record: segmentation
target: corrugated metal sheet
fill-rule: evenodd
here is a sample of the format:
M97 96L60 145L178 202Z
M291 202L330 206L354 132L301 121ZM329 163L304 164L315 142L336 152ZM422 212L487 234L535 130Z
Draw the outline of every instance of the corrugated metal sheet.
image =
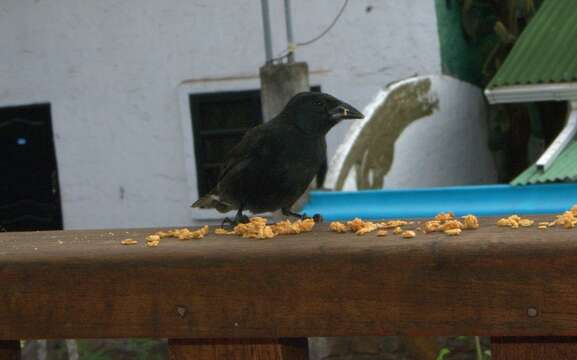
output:
M547 171L539 171L534 164L511 182L512 185L523 185L544 183L551 182L556 182L573 181L577 179L577 141L573 141L558 157Z
M546 0L541 6L538 12L523 32L505 61L489 84L489 89L505 86L572 82L577 81L577 0Z

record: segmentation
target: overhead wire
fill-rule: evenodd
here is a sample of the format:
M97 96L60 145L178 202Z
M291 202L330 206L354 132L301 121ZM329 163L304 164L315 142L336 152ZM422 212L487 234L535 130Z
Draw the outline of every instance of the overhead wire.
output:
M337 23L340 18L344 12L350 0L344 0L343 4L335 17L329 25L318 35L314 37L309 40L302 42L298 42L294 44L289 44L289 46L278 54L277 57L271 59L268 63L273 63L276 61L281 61L286 57L298 47L305 46L309 45L319 40L325 36Z

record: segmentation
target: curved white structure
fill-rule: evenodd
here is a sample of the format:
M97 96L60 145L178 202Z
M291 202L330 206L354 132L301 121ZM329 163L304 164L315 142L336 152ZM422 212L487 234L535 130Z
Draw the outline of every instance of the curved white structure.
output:
M487 106L481 90L475 86L447 76L433 75L406 79L392 84L378 94L364 110L365 118L352 125L348 135L337 151L331 162L324 187L337 190L345 190L389 188L410 188L494 183L497 179L496 169L487 143Z

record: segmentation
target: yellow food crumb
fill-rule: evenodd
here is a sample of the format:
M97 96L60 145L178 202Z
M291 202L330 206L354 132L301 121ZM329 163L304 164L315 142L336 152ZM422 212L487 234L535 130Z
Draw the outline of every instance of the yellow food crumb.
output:
M125 239L121 241L121 244L124 245L133 245L138 244L138 241L128 238L130 239Z
M464 227L463 223L457 220L449 220L440 226L440 230L443 231L449 230L452 229L463 229Z
M516 229L520 227L529 227L533 225L535 221L530 219L524 218L519 217L521 216L516 215L512 215L506 218L502 218L497 221L497 226L510 227ZM539 223L540 225L538 226L543 226L549 223Z
M235 226L234 229L235 234L239 235L246 238L251 238L262 239L271 238L275 236L275 235L270 226L266 225L267 221L266 218L258 217L251 218L249 223L244 224L242 223Z
M497 221L497 226L511 226L512 222L508 219L510 218L502 218Z
M534 220L526 219L522 219L518 222L520 226L525 227L529 227L533 225L534 224Z
M171 231L166 232L164 231L160 231L154 234L157 235L161 238L172 237Z
M225 229L221 228L216 228L214 231L215 234L218 235L233 235L236 233L233 231L229 231Z
M448 229L444 230L444 233L448 235L453 236L460 235L462 231L460 228L450 228L452 229Z
M559 225L563 225L566 229L573 228L577 225L577 219L574 215L572 211L567 211L562 214L563 215L558 215L556 220L555 223Z
M158 241L160 240L160 236L158 235L150 235L145 239L148 241Z
M475 215L469 214L470 215L463 216L464 229L478 229L480 225L479 224L477 217Z
M401 234L403 231L404 230L400 227L396 227L393 232L395 234Z
M450 220L454 218L454 216L453 212L450 211L446 213L440 213L435 216L435 218L437 221L444 222Z
M401 236L404 238L414 238L416 235L417 234L413 231L409 230L401 232Z
M363 235L373 231L377 230L377 225L371 222L366 222L364 227L361 228L356 231L356 235Z
M365 224L366 222L359 218L356 218L352 220L347 222L347 225L350 230L354 232L355 232L366 226Z
M348 231L348 227L344 224L340 222L336 221L330 223L329 228L332 231L340 233L344 233Z
M377 224L378 229L394 229L394 228L403 226L409 224L409 222L401 220L391 220L389 221L378 223Z
M439 231L440 225L441 227L441 222L437 220L430 220L432 221L427 221L423 224L422 231L425 233L429 233Z
M298 220L292 223L288 220L281 221L271 226L272 230L276 235L297 234L304 232L311 232L315 225L314 219L309 218L302 220Z
M201 239L210 232L209 231L207 224L201 228L197 230L192 231L187 228L179 229L174 230L174 235L172 235L180 240L198 239Z
M546 229L549 227L546 225L540 225L539 224L538 229Z
M388 230L381 229L377 231L377 236L382 237L386 236L388 232L386 231Z

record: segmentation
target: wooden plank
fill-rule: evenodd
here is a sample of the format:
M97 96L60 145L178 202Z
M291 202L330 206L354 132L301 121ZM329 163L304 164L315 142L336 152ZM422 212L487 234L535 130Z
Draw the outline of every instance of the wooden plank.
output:
M497 360L572 360L577 359L577 337L493 337L491 340L491 347L492 359Z
M20 360L21 352L20 346L20 342L16 340L12 341L0 341L0 360Z
M263 338L318 336L407 335L491 335L508 336L577 335L577 231L558 228L546 230L497 228L492 220L485 220L480 230L466 231L459 237L419 234L415 239L403 239L391 234L383 239L371 234L361 237L348 234L335 234L322 227L311 233L260 240L211 235L202 240L182 241L165 238L157 248L146 248L143 243L147 230L14 233L0 234L0 339L35 338L144 337L175 338ZM121 246L119 240L130 237L140 240L139 246Z
M308 346L306 338L298 338L294 339L195 339L169 340L169 360L217 360L221 359L240 360L308 360Z

